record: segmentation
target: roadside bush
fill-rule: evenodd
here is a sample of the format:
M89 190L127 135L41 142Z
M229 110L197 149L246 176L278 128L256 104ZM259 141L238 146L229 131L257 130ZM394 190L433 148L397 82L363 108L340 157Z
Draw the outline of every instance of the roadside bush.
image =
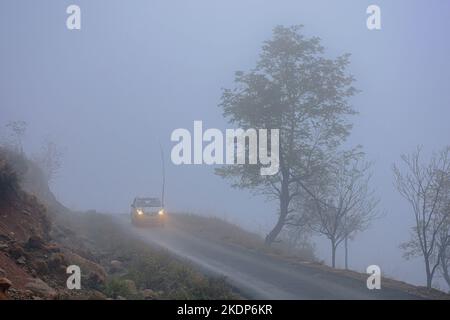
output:
M94 252L101 252L102 256L99 262L108 270L112 260L118 260L123 263L124 273L118 274L110 274L102 291L108 297L116 299L120 297L128 299L144 299L144 293L147 289L153 292L153 299L227 299L238 298L224 279L210 277L202 274L188 262L174 256L165 250L153 247L133 237L116 224L111 216L92 212L88 213L72 214L64 220L64 225L73 228L78 236L89 240L85 245ZM137 293L130 289L127 281L134 282Z
M116 299L120 297L122 297L128 299L137 299L141 298L139 295L131 291L125 280L117 277L109 278L105 286L104 293L109 297Z
M1 157L2 155L0 154L0 200L6 200L10 194L18 190L18 184L19 180L16 173L5 159Z

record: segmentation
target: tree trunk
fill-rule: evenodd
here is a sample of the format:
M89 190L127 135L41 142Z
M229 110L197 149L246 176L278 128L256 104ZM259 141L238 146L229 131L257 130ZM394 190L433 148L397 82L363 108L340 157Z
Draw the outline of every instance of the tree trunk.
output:
M265 240L265 244L266 246L270 246L276 239L276 238L281 231L285 223L285 220L286 214L280 214L280 216L276 225L275 226L269 233L266 237Z
M289 175L287 171L283 169L282 176L281 186L280 201L280 214L277 222L273 229L268 234L265 239L265 245L270 246L276 239L279 234L282 230L285 224L288 213L289 203L289 181L288 183Z
M430 266L429 257L427 256L425 256L425 261L427 284L427 288L430 289L431 289L432 285L432 276Z
M331 241L332 245L332 267L335 268L336 262L335 264L336 260L336 248L335 241L333 240Z

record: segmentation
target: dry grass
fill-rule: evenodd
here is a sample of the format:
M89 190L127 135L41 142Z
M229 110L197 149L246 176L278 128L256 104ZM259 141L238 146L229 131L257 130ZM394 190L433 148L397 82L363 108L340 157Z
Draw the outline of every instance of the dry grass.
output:
M167 251L153 248L129 235L116 225L110 216L93 212L82 214L71 214L66 220L66 226L73 230L81 243L75 246L82 247L92 256L97 258L99 263L108 269L112 260L122 261L125 272L119 275L110 273L106 285L102 290L108 297L115 298L119 296L131 299L141 299L143 290L150 289L154 292L157 299L231 299L240 298L231 289L223 278L204 276L186 261L182 261L175 257ZM131 292L126 284L127 279L135 282L138 292Z
M251 250L253 250L267 254L276 256L293 258L301 260L306 260L311 261L315 260L314 254L312 249L295 249L289 248L283 243L276 243L269 247L265 246L263 238L259 235L246 230L237 225L216 217L208 217L191 214L171 214L169 222L178 228L194 235L213 241L235 245Z

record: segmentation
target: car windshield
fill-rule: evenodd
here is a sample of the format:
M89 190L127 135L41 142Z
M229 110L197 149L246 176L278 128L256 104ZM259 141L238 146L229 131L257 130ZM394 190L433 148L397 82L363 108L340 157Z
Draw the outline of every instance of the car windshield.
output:
M140 207L160 207L161 205L161 203L159 199L157 198L140 198L135 200L135 206Z

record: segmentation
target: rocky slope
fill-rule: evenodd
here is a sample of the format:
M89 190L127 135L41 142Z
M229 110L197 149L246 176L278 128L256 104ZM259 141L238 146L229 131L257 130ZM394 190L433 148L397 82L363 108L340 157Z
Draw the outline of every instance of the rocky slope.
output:
M72 212L57 201L48 186L40 169L23 155L0 147L0 299L228 299L237 297L223 279L211 278L201 274L188 264L165 252L160 251L134 239L117 227L110 216L93 212ZM66 272L68 265L78 265L82 271L82 290L67 290L66 280L69 276Z
M100 265L92 261L87 276L96 280L82 290L78 291L71 291L66 288L66 267L81 259L88 260L61 243L54 237L54 233L62 232L52 218L66 209L55 200L34 164L23 156L2 148L0 152L0 293L0 299L49 299L103 297L101 293L95 288L106 280L106 273ZM38 199L39 195L43 200Z

